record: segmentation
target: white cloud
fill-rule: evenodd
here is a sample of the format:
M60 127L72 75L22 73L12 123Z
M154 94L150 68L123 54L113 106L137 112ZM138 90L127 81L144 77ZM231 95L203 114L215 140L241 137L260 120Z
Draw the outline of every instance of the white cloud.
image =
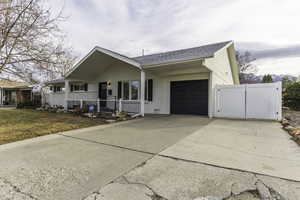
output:
M300 76L300 57L294 57L292 58L269 58L261 60L256 61L253 63L259 67L258 75L270 74L286 74Z
M65 15L69 16L68 21L62 24L62 28L67 32L69 41L72 45L82 56L87 53L90 49L97 45L107 48L132 56L140 55L143 48L148 53L163 51L196 46L208 43L229 40L234 40L241 43L241 47L247 42L252 45L252 49L258 50L265 45L258 45L269 43L265 46L277 46L284 47L290 45L294 45L299 40L300 30L298 24L300 4L294 0L276 1L278 0L212 0L208 1L202 0L191 0L187 1L177 0L153 0L149 1L133 0L115 0L111 1L103 0L65 0ZM296 58L288 58L284 61L272 60L274 68L268 68L270 61L261 62L260 64L264 70L276 68L276 71L281 71L282 65L288 65L287 60L291 60L288 67L284 66L288 73L295 73L300 72L299 65L295 63ZM63 4L61 0L51 0L51 4L55 11Z

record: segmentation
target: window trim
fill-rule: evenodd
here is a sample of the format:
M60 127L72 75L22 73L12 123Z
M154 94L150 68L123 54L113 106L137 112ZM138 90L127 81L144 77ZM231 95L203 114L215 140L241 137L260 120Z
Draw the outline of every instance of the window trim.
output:
M122 98L121 96L122 100L131 100L131 89L130 85L131 87L131 82L129 81L122 81L122 94L121 92L122 96ZM125 91L124 88L125 88L124 85L126 83L128 83L128 99L124 99L124 95L125 97L124 92Z
M121 82L121 96L122 100L137 101L141 100L140 99L141 84L140 80L121 80L123 81L119 81L117 82ZM132 99L132 82L133 82L135 81L139 82L138 87L138 98L136 99ZM124 99L124 83L128 83L129 87L129 92L128 99Z
M137 80L134 80L130 81L130 100L140 100L140 96L141 86L141 81ZM137 95L137 99L132 99L132 85L133 87L132 83L136 81L137 83L138 81L138 84L137 93L138 91Z
M118 83L121 82L121 96L122 100L125 100L124 97L124 84L125 82L129 83L129 99L126 99L126 100L137 101L141 100L141 81L139 80L119 80ZM154 93L153 82L154 82L152 78L145 80L145 97L144 101L149 102L153 102L153 97ZM133 81L137 81L139 82L138 89L138 99L132 99L132 82L135 82ZM149 80L152 80L152 101L148 100L149 98ZM119 86L117 83L117 91Z
M146 102L153 102L153 95L154 94L153 90L154 92L153 83L154 82L152 78L148 78L150 79L146 79L145 82L145 100ZM149 80L152 80L152 100L150 101L149 98Z

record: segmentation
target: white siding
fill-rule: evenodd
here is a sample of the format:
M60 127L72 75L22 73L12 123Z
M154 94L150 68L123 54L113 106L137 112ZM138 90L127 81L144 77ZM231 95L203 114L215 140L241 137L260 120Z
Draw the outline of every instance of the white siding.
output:
M231 67L227 50L227 48L224 48L217 52L213 58L208 58L210 59L205 60L205 65L213 72L214 80L215 78L214 82L218 84L232 84L234 83L232 74Z
M57 93L50 93L46 95L45 96L45 102L49 104L51 106L62 106L64 105L65 93L63 92L59 92Z
M214 107L215 102L214 99L215 93L215 89L217 85L233 85L234 83L231 67L229 59L229 56L227 48L223 48L215 54L215 56L206 60L205 61L205 65L211 70L210 77L209 106L209 116L212 117L214 112Z
M69 91L68 98L68 100L96 100L98 97L98 85L95 83L88 82L88 90L87 92L83 91L75 91L73 92ZM51 92L45 95L45 102L47 103L51 106L62 106L64 105L65 97L65 93L63 92L59 92L53 93L55 92ZM64 84L56 84L59 85L64 86ZM72 84L72 81L69 83ZM77 82L79 81L74 81Z

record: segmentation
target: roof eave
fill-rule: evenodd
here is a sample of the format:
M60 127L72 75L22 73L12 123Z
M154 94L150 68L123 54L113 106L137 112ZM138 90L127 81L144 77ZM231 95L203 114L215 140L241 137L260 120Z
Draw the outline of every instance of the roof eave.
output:
M157 64L143 65L141 66L146 69L161 67L169 65L171 65L185 63L197 61L202 61L208 58L211 58L211 56L203 58L192 59L184 60L182 60L173 62L169 62Z
M215 54L222 50L229 48L230 46L234 44L235 43L231 40L229 41L228 41L226 45L214 52L213 58L215 55Z

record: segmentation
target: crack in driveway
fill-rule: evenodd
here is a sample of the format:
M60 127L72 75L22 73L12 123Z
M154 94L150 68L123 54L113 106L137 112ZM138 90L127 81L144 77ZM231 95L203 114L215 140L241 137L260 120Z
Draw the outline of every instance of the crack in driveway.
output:
M14 197L16 193L17 194L21 194L19 195L27 197L31 200L38 200L38 198L34 197L32 194L21 191L21 189L14 185L9 181L1 177L0 178L0 187L3 191L4 188L4 194L8 195L12 195L10 196Z
M141 183L137 182L131 182L124 176L120 177L123 178L127 184L139 185L145 187L150 190L153 194L154 195L147 195L150 196L152 200L168 200L167 198L163 197L154 191L154 189L153 189L149 186L146 184Z

